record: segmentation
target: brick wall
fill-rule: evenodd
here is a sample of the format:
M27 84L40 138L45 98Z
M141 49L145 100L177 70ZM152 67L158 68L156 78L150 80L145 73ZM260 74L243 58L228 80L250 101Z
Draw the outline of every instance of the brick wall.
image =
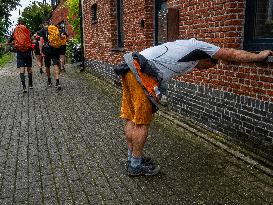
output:
M189 38L194 37L204 41L213 43L221 47L242 48L244 19L244 1L221 0L223 1L202 1L203 3L195 3L201 1L187 1L182 4L170 3L170 6L177 6L183 15L180 15L180 34L181 38ZM221 90L249 96L262 100L273 102L273 80L271 64L244 64L242 65L222 62L221 64L214 69L210 69L207 71L197 72L191 73L178 79L191 83L197 83Z
M71 24L68 22L67 18L68 14L68 10L66 6L65 5L66 0L60 0L60 2L54 10L52 14L51 21L55 24L57 24L61 22L64 22L65 24L66 31L69 37L70 38L71 38L75 35L72 28Z
M273 161L272 149L273 145L273 72L271 63L246 63L242 64L221 62L218 66L205 71L196 71L172 80L168 86L167 96L171 111L193 120L197 123L215 131L221 132L228 138ZM112 76L112 67L121 61L123 55L126 51L141 50L154 44L154 0L124 0L124 49L115 50L117 36L116 29L115 0L85 0L83 4L84 10L85 55L89 69L102 70L101 75L107 77ZM179 11L179 38L195 38L215 44L219 46L242 49L244 30L244 0L172 0L168 0L168 7L176 7ZM95 2L98 6L98 20L97 24L91 24L90 8ZM139 25L142 19L144 20L144 29Z
M84 33L85 37L84 41L86 50L85 57L88 59L92 59L111 63L115 64L121 61L121 56L125 53L116 51L117 45L117 23L115 13L115 0L85 0L83 4L84 16ZM124 8L123 21L125 37L125 46L124 44L125 51L134 50L141 50L152 45L153 37L153 23L152 12L153 10L152 3L147 4L147 0L136 0L132 1L124 1ZM91 19L91 6L97 2L98 22L92 24ZM141 20L143 19L145 23L145 27L141 29Z

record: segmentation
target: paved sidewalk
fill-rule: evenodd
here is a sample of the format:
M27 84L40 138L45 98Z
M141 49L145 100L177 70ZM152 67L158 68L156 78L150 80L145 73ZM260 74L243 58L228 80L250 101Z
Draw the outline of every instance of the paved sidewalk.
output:
M34 90L22 95L18 76L14 64L10 64L0 71L0 204L48 204L52 205L59 204L148 204L164 205L195 204L235 204L242 205L247 204L259 205L273 204L273 178L266 175L222 150L163 119L158 117L152 126L146 149L149 155L156 159L161 166L162 172L158 176L129 178L124 169L124 162L127 152L123 135L123 121L118 118L120 101L114 88L105 85L89 74L76 72L71 68L60 77L64 89L58 92L54 87L46 88L46 75L40 76L35 67L34 78Z

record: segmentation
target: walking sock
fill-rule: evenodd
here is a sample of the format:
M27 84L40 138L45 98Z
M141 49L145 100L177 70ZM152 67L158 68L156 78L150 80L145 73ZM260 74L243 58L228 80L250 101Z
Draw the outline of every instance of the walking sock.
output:
M51 78L49 77L48 77L48 83L47 83L50 88L52 84Z
M29 87L33 87L33 84L32 73L28 73L29 85Z
M128 149L128 161L131 161L132 155L132 149Z
M24 73L20 73L20 77L23 88L26 88L25 81L25 74Z
M142 157L135 157L132 155L131 161L131 165L132 167L136 167L140 165L141 165Z

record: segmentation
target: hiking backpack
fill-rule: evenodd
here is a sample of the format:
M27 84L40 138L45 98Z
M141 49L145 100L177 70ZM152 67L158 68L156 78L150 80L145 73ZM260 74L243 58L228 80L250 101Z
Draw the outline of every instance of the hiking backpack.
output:
M48 35L49 45L55 48L59 48L61 45L61 39L59 30L55 25L52 25L48 26Z
M30 35L30 31L26 28L27 27L23 25L19 25L15 28L14 35L15 43L15 47L16 51L25 52L31 50L32 45Z

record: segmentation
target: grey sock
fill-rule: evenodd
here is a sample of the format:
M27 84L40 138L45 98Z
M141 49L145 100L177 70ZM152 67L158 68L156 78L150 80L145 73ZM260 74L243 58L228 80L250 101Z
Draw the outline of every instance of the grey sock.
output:
M136 167L140 165L141 163L141 161L142 157L136 157L132 156L131 161L131 165L132 167Z
M131 161L132 155L132 149L128 149L128 161Z

